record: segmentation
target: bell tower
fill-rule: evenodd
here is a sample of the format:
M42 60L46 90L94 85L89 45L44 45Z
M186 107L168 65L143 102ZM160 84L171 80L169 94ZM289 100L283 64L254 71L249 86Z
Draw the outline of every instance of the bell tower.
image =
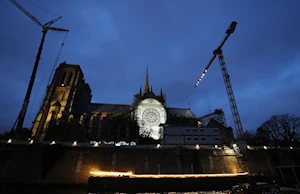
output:
M84 76L81 69L79 65L67 64L66 62L62 62L56 70L54 76L50 85L48 86L46 96L33 124L32 131L32 135L37 139L42 140L44 136L46 130L50 121L59 119L63 116L69 117L73 113L79 112L83 110L87 107L90 102L91 98L91 91L89 85L85 83Z

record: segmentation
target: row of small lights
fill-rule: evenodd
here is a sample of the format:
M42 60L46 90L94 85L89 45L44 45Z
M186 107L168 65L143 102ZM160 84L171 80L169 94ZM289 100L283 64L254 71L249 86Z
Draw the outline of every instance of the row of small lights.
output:
M72 146L76 146L78 145L77 142L78 141L74 141L72 145ZM97 142L93 144L94 147L98 147L99 145L99 143ZM195 147L198 151L200 148L200 147L197 143L195 146ZM10 139L6 142L9 144L13 143L12 142L12 139ZM157 143L156 148L161 148L161 146L162 145L158 144ZM55 143L57 142L53 141L49 144L52 145L57 144ZM237 148L238 147L237 144L233 144L233 148ZM33 144L33 142L35 141L31 140L30 139L29 144ZM250 151L251 147L252 146L247 145L247 149L249 149ZM268 148L267 146L263 146L263 149L267 150ZM214 148L221 148L217 146L219 145L215 145ZM294 148L290 146L289 148L292 149ZM280 147L281 146L276 147L279 149ZM117 146L121 146L116 144L115 144Z
M196 143L195 147L198 151L200 148L201 147L197 144ZM157 144L156 148L161 148L161 145L159 144ZM219 148L218 145L215 145L214 148Z
M99 145L99 143L97 142L93 143L91 143L94 147L98 147ZM72 146L76 146L78 145L77 141L74 141L72 145ZM9 144L13 143L12 142L12 139L10 139L6 142ZM197 143L195 146L196 149L200 149L200 147ZM157 143L156 148L161 148L161 146L162 145L158 144ZM49 144L52 145L57 144L55 143L57 142L53 141ZM31 140L30 139L29 144L33 144L33 142L35 141ZM216 148L218 148L218 145L213 146ZM115 144L117 146L121 146L116 144Z
M269 148L267 146L263 146L263 149L267 150ZM251 146L247 145L247 149L250 149L248 150L252 149ZM237 148L237 144L233 144L233 148ZM279 149L282 147L278 146L276 147ZM293 149L293 147L291 146L288 148Z
M195 85L195 86L199 86L198 85L205 75L205 74L207 71L207 69L205 69L201 76L197 81Z

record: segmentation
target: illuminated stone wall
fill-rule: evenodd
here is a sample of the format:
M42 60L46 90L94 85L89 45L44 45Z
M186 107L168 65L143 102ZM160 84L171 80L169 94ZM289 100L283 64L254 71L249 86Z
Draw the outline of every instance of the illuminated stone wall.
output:
M187 174L196 173L236 173L244 170L239 167L238 161L231 150L221 150L217 151L207 150L189 150L167 149L148 150L142 149L127 149L102 148L86 151L80 151L72 150L66 152L64 156L46 176L45 181L53 182L59 180L65 182L78 182L85 183L90 175L89 172L102 170L103 171L131 171L137 174L143 174L147 173L152 174L172 174L183 173ZM65 173L58 173L63 171Z
M299 165L300 150L248 150L242 158L235 156L233 150L215 149L207 149L193 150L172 148L148 149L110 148L71 148L60 146L51 146L39 147L21 146L7 147L3 146L0 151L0 172L3 180L8 181L19 181L36 182L36 181L60 183L86 183L91 171L132 171L137 174L147 173L148 174L171 174L183 173L187 174L194 173L234 173L248 171L251 173L263 173L264 175L273 179L279 179L278 171L274 166L280 166Z
M58 68L57 68L53 79L51 83L47 88L47 92L40 109L33 124L32 129L32 135L39 139L43 139L47 128L50 121L58 119L64 116L69 117L71 112L81 112L87 107L90 102L91 98L91 91L88 84L86 84L84 80L84 76L81 69L79 65L75 65L63 63L62 62Z

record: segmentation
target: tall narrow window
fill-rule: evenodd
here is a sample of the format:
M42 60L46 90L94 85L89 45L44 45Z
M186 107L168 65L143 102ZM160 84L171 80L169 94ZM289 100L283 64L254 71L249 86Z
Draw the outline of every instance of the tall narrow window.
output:
M73 74L72 71L69 75L67 83L68 86L72 85L71 84Z
M65 71L62 77L61 84L63 87L65 83L66 73Z

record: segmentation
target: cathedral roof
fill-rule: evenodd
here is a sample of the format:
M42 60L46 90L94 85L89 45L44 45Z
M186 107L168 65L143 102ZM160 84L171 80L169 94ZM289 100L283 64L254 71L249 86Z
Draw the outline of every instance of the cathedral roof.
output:
M95 103L91 103L89 107L88 112L102 112L121 113L128 113L130 110L132 106L131 105L117 104L113 104ZM175 117L193 118L197 118L196 117L190 109L180 108L166 108L168 116Z
M167 108L167 110L168 116L179 117L192 118L196 118L196 117L190 109L180 108Z
M89 109L88 112L104 112L121 113L128 113L131 107L131 105L114 104L95 103L90 103Z

